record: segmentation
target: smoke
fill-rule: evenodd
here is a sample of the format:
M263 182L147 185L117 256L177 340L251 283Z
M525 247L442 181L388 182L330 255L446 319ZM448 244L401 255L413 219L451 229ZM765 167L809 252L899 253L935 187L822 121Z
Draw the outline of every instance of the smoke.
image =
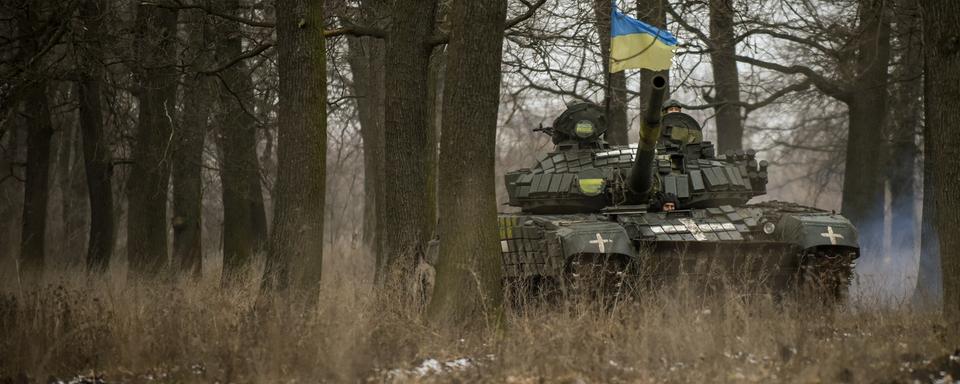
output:
M884 208L864 224L861 223L858 229L861 235L861 255L856 266L854 279L851 289L851 297L883 305L896 305L912 301L917 284L920 258L920 229L921 200L915 197L908 199L891 199L890 188L886 190ZM927 237L936 237L931 228L923 228Z

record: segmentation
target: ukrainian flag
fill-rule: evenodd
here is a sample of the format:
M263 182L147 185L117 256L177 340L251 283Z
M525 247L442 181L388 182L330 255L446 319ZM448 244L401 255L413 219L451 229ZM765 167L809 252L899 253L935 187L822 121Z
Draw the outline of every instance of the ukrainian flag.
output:
M674 50L677 44L677 39L670 33L623 14L614 5L612 9L611 22L610 65L610 72L617 72L630 68L644 68L656 71L670 69Z

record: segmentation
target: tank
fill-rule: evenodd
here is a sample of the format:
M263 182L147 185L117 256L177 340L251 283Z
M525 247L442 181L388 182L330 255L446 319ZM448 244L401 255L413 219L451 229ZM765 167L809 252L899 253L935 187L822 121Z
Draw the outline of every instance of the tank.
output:
M509 282L525 282L538 287L550 282L578 281L602 278L618 287L633 276L648 276L659 282L682 276L698 282L736 282L775 292L786 292L805 286L822 298L839 299L845 297L855 260L860 256L857 231L850 221L837 213L788 202L772 201L750 202L766 193L768 162L756 159L756 151L748 150L716 154L712 143L703 141L702 128L694 118L682 112L662 114L661 109L666 80L654 76L637 144L610 147L604 140L606 125L604 109L589 102L572 103L550 126L534 129L551 136L556 148L538 159L531 167L509 171L504 177L510 206L519 208L519 212L498 214L503 274Z

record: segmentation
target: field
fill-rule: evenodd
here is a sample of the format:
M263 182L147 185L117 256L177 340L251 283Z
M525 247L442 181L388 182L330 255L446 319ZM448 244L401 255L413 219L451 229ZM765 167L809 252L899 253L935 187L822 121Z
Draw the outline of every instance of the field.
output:
M90 283L80 274L66 270L48 275L50 285L35 293L22 292L9 284L0 300L0 383L41 382L223 382L496 382L500 383L679 382L950 382L960 380L960 357L946 341L944 328L937 313L915 310L904 304L882 303L855 296L846 307L835 309L790 300L778 302L766 297L727 292L706 296L673 287L635 299L599 304L587 299L550 304L536 303L509 310L505 326L483 329L437 328L422 319L417 308L401 306L388 292L372 292L362 253L328 251L324 284L317 307L304 311L282 299L258 304L255 279L235 290L222 291L215 276L196 282L162 282L128 285L117 267L108 278Z

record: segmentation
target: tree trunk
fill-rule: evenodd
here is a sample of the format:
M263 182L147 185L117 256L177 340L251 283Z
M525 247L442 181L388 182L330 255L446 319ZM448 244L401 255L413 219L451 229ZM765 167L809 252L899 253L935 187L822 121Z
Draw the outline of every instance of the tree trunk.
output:
M19 240L19 228L21 224L23 184L14 176L22 173L16 171L12 164L20 160L19 153L21 148L22 128L21 119L14 114L6 123L6 127L5 135L0 135L0 141L3 145L0 154L0 191L0 264L14 266L14 261L18 260Z
M61 213L60 225L62 229L60 237L58 254L49 259L65 267L76 267L83 263L84 256L81 252L85 244L84 240L86 236L87 202L84 173L80 166L82 160L79 127L68 123L59 129L58 150L57 178L60 191Z
M439 145L438 141L442 131L443 98L445 86L445 74L447 62L446 44L434 47L430 56L428 71L428 90L426 102L428 121L428 134L425 138L424 146L428 148L426 161L428 165L426 183L430 187L427 191L426 202L430 216L427 221L427 226L423 231L431 235L436 234L438 193L439 157Z
M933 164L929 159L932 144L927 136L927 128L921 127L922 131L922 202L920 216L920 255L916 289L914 295L913 302L925 307L939 307L943 296L943 285L940 262L939 241L935 223L936 201L934 197ZM911 47L906 54L911 57L904 56L904 62L900 67L911 72L900 77L907 76L907 83L898 86L912 88L898 93L902 96L897 104L901 111L912 111L913 117L908 118L903 114L904 119L895 128L903 130L909 126L909 132L915 132L918 124L926 124L917 111L916 105L917 99L924 95L924 88L919 85L925 83L923 77L913 80L914 76L923 75L923 69L920 65L924 60L922 28L922 14L919 1L911 0L902 1L908 4L908 20L900 20L906 28L910 28L910 38L903 42ZM897 192L894 192L894 201L901 200L906 202L907 197L897 198ZM891 185L899 184L892 176ZM901 178L907 178L902 172L898 172ZM910 20L914 20L915 24L908 24ZM916 66L911 71L909 66ZM898 167L897 170L907 171ZM898 152L895 147L893 153Z
M637 0L637 15L638 19L661 29L666 28L666 14L667 0L657 0L653 1L645 0ZM669 70L659 71L653 71L646 69L640 69L640 95L650 95L653 76L661 76L667 80L666 89L664 93L664 99L670 98L669 79ZM639 116L645 116L647 100L641 100Z
M48 101L46 93L46 81L38 81L27 90L23 103L30 108L24 108L27 121L27 143L26 180L24 194L19 268L21 281L30 287L37 282L42 274L45 262L45 244L46 222L49 187L50 152L51 148L50 142L53 132Z
M187 34L187 42L182 54L184 63L191 68L182 79L185 85L183 96L183 108L179 126L174 132L175 155L172 160L173 216L173 262L179 274L196 279L202 275L202 161L205 135L211 108L212 86L210 78L196 75L195 71L204 70L211 64L210 56L206 48L208 40L209 27L204 11L188 11L182 13Z
M712 47L710 58L712 67L716 93L714 102L720 104L714 108L716 115L717 137L717 148L722 153L728 150L742 150L743 128L741 117L739 75L737 70L736 53L736 45L734 31L734 6L732 0L710 0L710 36Z
M383 119L384 105L384 43L382 39L348 37L349 54L348 60L353 78L353 91L356 97L364 154L364 193L363 242L375 253L378 272L382 275L384 262L377 248L378 240L378 230L382 225L382 210L377 208L383 206L384 160L383 156L384 146L384 123Z
M253 84L245 61L241 61L223 71L219 91L219 107L220 115L218 119L219 146L221 155L220 168L224 219L223 238L223 285L230 286L245 275L255 254L260 248L266 232L263 198L260 183L260 167L257 156L256 120L253 116ZM226 63L242 54L240 22L223 21L219 30L216 54L218 63ZM228 0L223 3L224 12L235 15L239 10L239 0Z
M384 214L383 247L388 273L399 282L410 281L415 265L422 257L425 245L430 236L429 229L435 219L435 207L429 200L433 186L430 181L435 139L428 120L429 59L432 52L427 40L432 36L436 4L436 0L398 0L393 3L392 26L386 43L385 80L385 138L385 181Z
M607 0L594 0L594 11L597 22L597 31L599 36L602 66L606 82L605 101L607 129L605 136L606 141L612 145L629 145L627 134L629 128L627 114L626 76L624 71L609 74L610 58L610 21L612 10L612 2Z
M944 292L943 313L949 325L951 342L960 342L960 236L955 235L960 223L960 175L960 109L955 108L960 100L960 46L960 3L950 0L931 0L923 2L925 76L925 137L930 151L928 160L932 166L934 197L937 203L936 216L936 230L944 236L939 237Z
M26 131L26 157L24 197L18 270L22 284L29 287L37 284L42 274L45 263L45 239L49 184L51 140L53 131L47 94L47 82L39 77L26 87L22 100ZM17 20L17 28L21 36L27 36L21 43L21 50L25 53L25 57L31 57L41 50L35 35L42 26L43 21L39 20L38 9L27 6Z
M916 289L913 302L923 306L939 306L943 297L943 287L942 270L940 262L940 243L935 216L936 208L935 189L933 171L934 165L930 159L933 143L929 143L928 130L925 123L924 127L923 154L923 189L921 213L921 231L920 235L921 247Z
M917 180L917 160L919 155L916 140L923 120L921 110L918 106L922 97L922 70L923 60L921 32L921 21L916 0L897 0L894 15L895 27L892 31L895 35L898 46L894 54L900 58L894 70L894 77L890 87L888 131L886 137L890 138L885 166L890 188L890 208L892 228L891 237L893 257L906 261L913 261L916 257L915 251L917 224L915 203L916 197L915 189Z
M85 28L84 39L90 48L88 56L84 57L84 71L87 75L78 82L79 116L90 213L90 227L87 248L86 264L88 272L97 273L105 272L112 258L114 238L111 150L105 136L100 98L103 69L101 65L103 48L99 42L102 37L102 16L106 10L104 0L82 2L79 12Z
M155 277L165 266L167 261L167 199L170 169L170 155L169 151L172 129L172 117L175 111L176 75L173 59L176 55L176 11L149 5L139 5L137 19L137 41L139 65L137 69L140 85L138 90L139 108L139 121L133 153L134 162L128 184L128 200L127 247L131 279Z
M307 294L319 285L322 270L323 224L325 180L326 129L325 46L323 34L323 3L304 0L277 0L277 42L279 87L278 144L278 176L274 192L275 209L263 284L264 289L282 289L290 285Z
M847 105L849 109L849 127L842 199L843 212L857 227L860 233L860 243L866 254L877 254L882 246L884 190L878 159L882 159L883 151L882 131L886 113L887 66L890 56L890 21L889 10L882 0L863 0L860 11L860 34L857 42L858 52L856 63L857 77L852 87Z
M455 2L451 11L452 18L445 84L443 115L443 133L441 137L440 187L443 192L440 196L440 253L436 288L429 309L431 317L456 324L487 319L492 326L502 320L502 301L501 264L496 221L495 165L497 114L499 103L503 33L506 11L506 0L478 0Z

